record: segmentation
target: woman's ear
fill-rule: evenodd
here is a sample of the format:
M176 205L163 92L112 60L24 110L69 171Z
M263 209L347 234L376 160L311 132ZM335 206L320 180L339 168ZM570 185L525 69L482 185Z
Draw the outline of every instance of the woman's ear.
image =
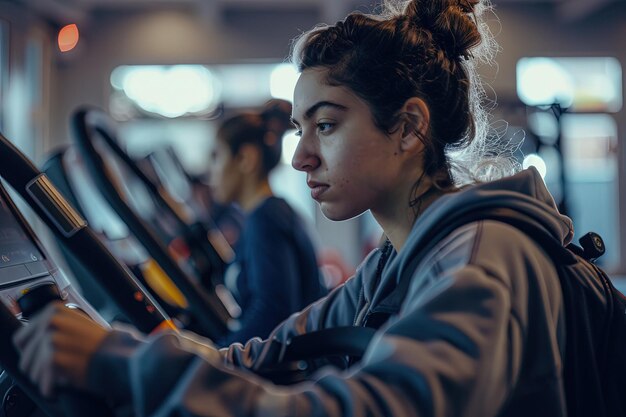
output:
M421 151L424 146L423 142L426 137L429 128L430 116L428 107L424 101L417 97L411 97L405 103L401 111L402 115L400 128L402 133L401 142L401 149L404 151Z
M251 144L244 144L240 147L236 156L237 164L240 172L244 174L250 174L254 172L259 169L261 162L261 155L260 151L258 147Z

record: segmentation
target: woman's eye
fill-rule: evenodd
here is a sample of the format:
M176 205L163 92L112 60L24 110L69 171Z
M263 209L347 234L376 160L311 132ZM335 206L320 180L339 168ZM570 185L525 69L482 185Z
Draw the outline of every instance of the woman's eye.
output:
M333 123L327 122L319 122L321 123L317 123L317 127L320 132L323 133L328 132L334 125Z
M300 137L302 136L302 130L298 129L294 134L295 136Z

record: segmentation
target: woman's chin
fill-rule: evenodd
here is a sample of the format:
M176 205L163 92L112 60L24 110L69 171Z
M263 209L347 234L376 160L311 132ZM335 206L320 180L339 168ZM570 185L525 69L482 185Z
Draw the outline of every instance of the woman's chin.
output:
M361 214L366 210L356 210L353 208L344 207L340 207L335 204L324 202L320 202L320 208L325 217L330 220L335 221L341 221L348 220Z

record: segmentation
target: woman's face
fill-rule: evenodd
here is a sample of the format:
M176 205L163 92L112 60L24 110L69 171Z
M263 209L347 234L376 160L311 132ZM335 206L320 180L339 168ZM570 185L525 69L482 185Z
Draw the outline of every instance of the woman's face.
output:
M240 192L241 187L242 175L238 168L236 159L233 155L230 149L223 139L217 138L211 151L209 167L209 182L213 197L218 203L227 204L233 202L237 202L237 198Z
M306 69L299 78L294 95L293 119L301 137L292 162L294 168L307 173L307 183L311 189L311 195L317 201L326 217L333 220L345 220L358 215L369 209L373 212L388 212L393 204L408 200L408 195L398 195L398 185L405 181L402 170L406 162L402 155L399 141L401 135L397 132L388 134L376 127L368 104L346 87L328 85L325 81L326 69Z

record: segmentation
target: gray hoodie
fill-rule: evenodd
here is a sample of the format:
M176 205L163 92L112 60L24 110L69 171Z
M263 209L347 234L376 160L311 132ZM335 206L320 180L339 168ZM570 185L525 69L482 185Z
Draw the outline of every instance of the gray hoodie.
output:
M89 370L90 389L117 402L132 404L132 414L142 416L472 416L480 417L503 416L566 416L561 369L564 344L564 321L561 291L555 267L539 246L519 230L499 222L481 220L459 228L434 247L416 266L412 260L421 246L424 231L443 222L460 209L496 200L529 216L565 245L574 236L570 219L559 214L539 174L532 168L512 177L472 187L440 198L419 217L401 253L393 252L385 262L380 262L381 250L373 251L344 285L281 324L267 340L253 339L244 346L236 344L217 352L207 343L188 335L162 334L143 340L123 331L112 331L92 360ZM360 324L377 311L392 315L377 332L362 360L346 369L320 363L308 382L285 387L275 385L255 375L253 371L278 359L272 340L281 342L299 334L325 328ZM411 282L404 294L397 294L398 278L409 273Z

